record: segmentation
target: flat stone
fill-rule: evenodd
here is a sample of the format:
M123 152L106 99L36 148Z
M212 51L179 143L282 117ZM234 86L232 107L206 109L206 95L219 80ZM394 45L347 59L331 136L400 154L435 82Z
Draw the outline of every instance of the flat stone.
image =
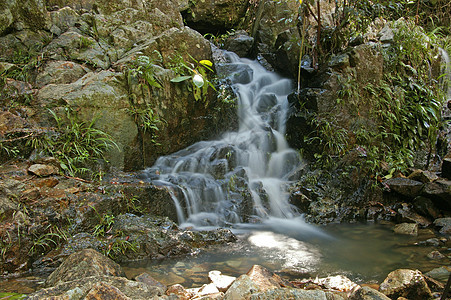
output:
M338 275L336 276L331 276L324 278L319 279L319 283L328 289L332 289L347 292L351 291L357 288L359 286L346 277L342 275Z
M435 220L434 220L433 224L438 227L440 227L451 226L451 217L447 217L445 218L439 218Z
M216 294L220 292L217 287L216 287L214 283L209 283L211 284L206 284L201 287L198 292L199 295L204 296L202 295Z
M413 180L406 178L399 177L397 178L391 178L384 182L390 187L390 189L404 196L411 197L413 197L418 196L423 187L423 183L418 181Z
M145 283L146 284L150 286L155 286L160 288L164 290L165 291L167 290L167 286L160 282L154 279L150 274L146 273L142 273L135 278L136 281Z
M398 234L410 235L417 236L418 234L418 224L414 223L403 223L395 225L394 230L395 233Z
M372 288L367 286L363 286L355 291L351 294L348 300L391 300L387 296L380 292Z
M426 256L430 259L433 260L440 260L445 258L447 257L438 251L433 251L431 252Z
M323 300L332 299L336 300L341 299L347 299L343 297L340 298L336 297L331 293L327 293L321 290L306 290L298 289L282 288L284 289L278 288L280 289L275 289L253 294L245 299L254 300L262 300L285 299L291 299L314 300Z
M432 182L438 179L439 178L435 173L428 171L417 169L416 169L408 176L408 180L409 179L417 181L424 183L427 183Z
M222 275L220 271L211 271L207 274L212 283L216 286L219 291L225 292L232 284L236 279L236 277L229 276L225 275Z
M119 289L115 287L102 282L98 282L89 292L84 299L87 300L96 300L100 299L105 300L131 300L131 299L122 293Z
M419 300L428 299L432 298L432 294L421 272L417 270L402 269L398 269L390 273L381 285L380 287L380 291L387 296L392 299L397 299L400 297L404 297L410 300Z
M28 169L28 173L29 172L40 177L46 177L52 175L58 174L59 172L58 168L52 165L34 164L35 165L31 165Z
M425 275L435 279L439 280L443 282L446 282L451 272L451 266L441 266L441 267L433 269L425 274Z

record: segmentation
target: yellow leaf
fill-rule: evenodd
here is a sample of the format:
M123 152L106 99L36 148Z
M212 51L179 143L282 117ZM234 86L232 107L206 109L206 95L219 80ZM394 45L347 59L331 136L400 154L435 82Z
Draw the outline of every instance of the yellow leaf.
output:
M301 0L300 0L299 0L300 4L301 6L303 1Z
M213 65L213 63L209 60L201 60L199 63L206 66L212 67Z

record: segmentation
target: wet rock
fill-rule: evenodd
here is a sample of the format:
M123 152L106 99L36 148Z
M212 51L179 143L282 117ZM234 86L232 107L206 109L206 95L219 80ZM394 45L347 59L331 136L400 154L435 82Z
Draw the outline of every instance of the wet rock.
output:
M198 295L203 296L211 294L217 294L220 292L217 287L216 287L214 283L209 283L211 284L206 284L201 287L198 291Z
M12 1L4 1L0 7L0 36L7 31L13 29L20 29L29 28L35 30L47 28L48 17L45 6L45 1L39 0L30 0L20 1L12 0Z
M84 278L88 276L100 276L104 275L115 276L122 276L123 272L120 266L113 261L94 250L90 249L86 249L71 255L50 275L46 281L46 287L55 286L60 283Z
M190 299L192 296L192 294L186 290L183 286L179 284L174 284L176 285L169 286L166 292L166 295L177 295L180 299L185 300Z
M124 297L118 299L126 299L141 300L154 299L163 295L163 291L157 287L151 287L143 283L129 280L123 277L103 276L86 276L83 278L67 282L63 282L53 287L42 289L30 295L27 299L33 300L50 299L86 299L87 295L90 294L91 299L117 299L113 296ZM92 298L99 294L99 298ZM114 298L107 298L110 296Z
M121 300L127 300L131 299L124 294L119 290L119 289L115 287L102 282L98 282L89 292L84 299L87 300L94 300L98 299L107 300L116 300L114 299Z
M46 177L52 175L58 174L59 173L59 169L56 167L52 165L47 165L37 164L33 164L35 165L31 165L28 169L28 172L41 177Z
M254 38L250 37L245 31L241 30L236 32L228 38L227 39L224 44L224 49L236 53L238 56L243 57L248 57L252 48L254 42Z
M439 218L440 212L434 204L432 200L428 198L421 196L419 196L414 199L413 204L414 209L419 213L427 217L431 217L429 218L434 219Z
M439 228L440 228L440 233L445 234L451 234L451 218L449 217L445 218L441 218L437 219L434 221L434 225Z
M387 297L387 296L380 292L372 288L365 286L362 287L358 289L350 295L349 300L388 300L391 299Z
M418 224L423 227L428 227L432 222L428 219L418 214L411 209L411 205L409 204L403 203L401 208L398 209L399 214L402 216L402 221L407 222L413 222Z
M443 254L438 251L434 251L430 252L427 256L429 259L434 260L440 260L445 258L447 257L443 255Z
M323 291L319 290L311 290L289 289L282 289L278 289L268 290L268 291L257 293L251 295L245 299L260 300L283 299L291 299L320 300L335 299L333 300L346 299L342 297L338 298L334 298L332 293L327 293Z
M441 172L441 176L450 180L451 180L451 158L444 158L442 164Z
M393 299L397 299L399 297L405 297L412 300L417 300L428 299L432 297L432 294L421 272L417 270L399 269L390 273L381 285L380 287L380 291L387 296Z
M451 199L451 180L445 180L441 179L435 181L431 183L425 184L422 194L427 197L431 199L436 207L443 210L451 211L451 202L448 200Z
M349 292L356 289L359 286L346 277L342 275L338 275L336 276L330 276L326 278L319 279L319 283L328 289L332 289L345 292Z
M290 285L284 281L281 277L276 274L274 274L265 268L259 265L254 265L246 274L259 288L262 291L279 288L285 286Z
M153 278L147 273L142 273L135 278L135 281L144 283L150 286L155 286L160 288L164 291L168 290L167 289L167 286L158 281Z
M438 179L439 178L435 173L428 171L416 169L408 176L408 179L410 179L421 182L426 183L432 182Z
M241 275L241 276L237 278L227 291L224 296L224 300L246 299L249 295L256 293L261 291L259 286L247 275Z
M418 224L412 223L403 223L395 225L394 230L395 233L397 234L412 235L417 236L418 234Z
M425 274L425 275L441 281L444 282L446 282L451 272L451 266L444 266L437 268L433 269Z
M413 180L406 178L399 177L397 178L393 178L386 181L385 182L390 188L392 190L400 194L409 197L413 197L411 198L418 196L423 187L423 183L418 181Z
M227 290L236 279L236 277L229 276L225 275L222 275L220 271L211 271L207 274L212 283L216 286L219 291L224 292Z

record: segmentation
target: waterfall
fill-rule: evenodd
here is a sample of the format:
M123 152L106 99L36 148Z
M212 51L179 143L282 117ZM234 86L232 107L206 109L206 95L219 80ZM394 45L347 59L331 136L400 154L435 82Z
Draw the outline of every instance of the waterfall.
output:
M447 101L451 101L451 65L450 58L446 50L439 48L441 59L442 57L443 65L442 72L444 75L443 83L445 92L447 93L446 98Z
M287 190L290 176L300 167L301 161L298 152L289 147L284 137L288 106L287 95L292 92L292 82L266 70L255 61L240 58L232 53L226 53L227 61L216 66L219 75L226 76L238 98L238 109L239 129L235 132L228 132L219 140L199 142L173 154L159 158L153 167L146 170L147 177L155 184L169 187L177 209L180 226L200 228L224 226L235 227L246 224L285 224L277 228L292 227L280 220L294 220L303 224L298 211L289 203Z

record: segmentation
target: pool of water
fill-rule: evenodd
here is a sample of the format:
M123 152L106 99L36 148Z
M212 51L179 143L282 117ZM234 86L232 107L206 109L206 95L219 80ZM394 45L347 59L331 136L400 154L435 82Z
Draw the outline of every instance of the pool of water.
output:
M419 237L414 237L394 234L390 226L370 224L337 224L324 227L323 235L317 237L310 235L300 237L292 234L288 230L288 235L272 231L260 230L239 233L239 242L233 245L216 247L210 251L188 258L153 261L143 261L123 264L127 277L132 278L144 272L151 274L154 278L167 285L178 283L182 284L186 287L197 287L208 282L208 272L212 270L218 270L227 275L238 276L245 273L255 264L260 264L290 280L313 277L343 274L358 283L375 283L383 281L389 272L399 268L418 269L424 273L434 268L449 264L449 258L438 260L431 260L426 256L432 251L439 250L446 255L451 255L449 251L450 245L444 244L440 249L420 243L436 236L429 230L420 230Z

